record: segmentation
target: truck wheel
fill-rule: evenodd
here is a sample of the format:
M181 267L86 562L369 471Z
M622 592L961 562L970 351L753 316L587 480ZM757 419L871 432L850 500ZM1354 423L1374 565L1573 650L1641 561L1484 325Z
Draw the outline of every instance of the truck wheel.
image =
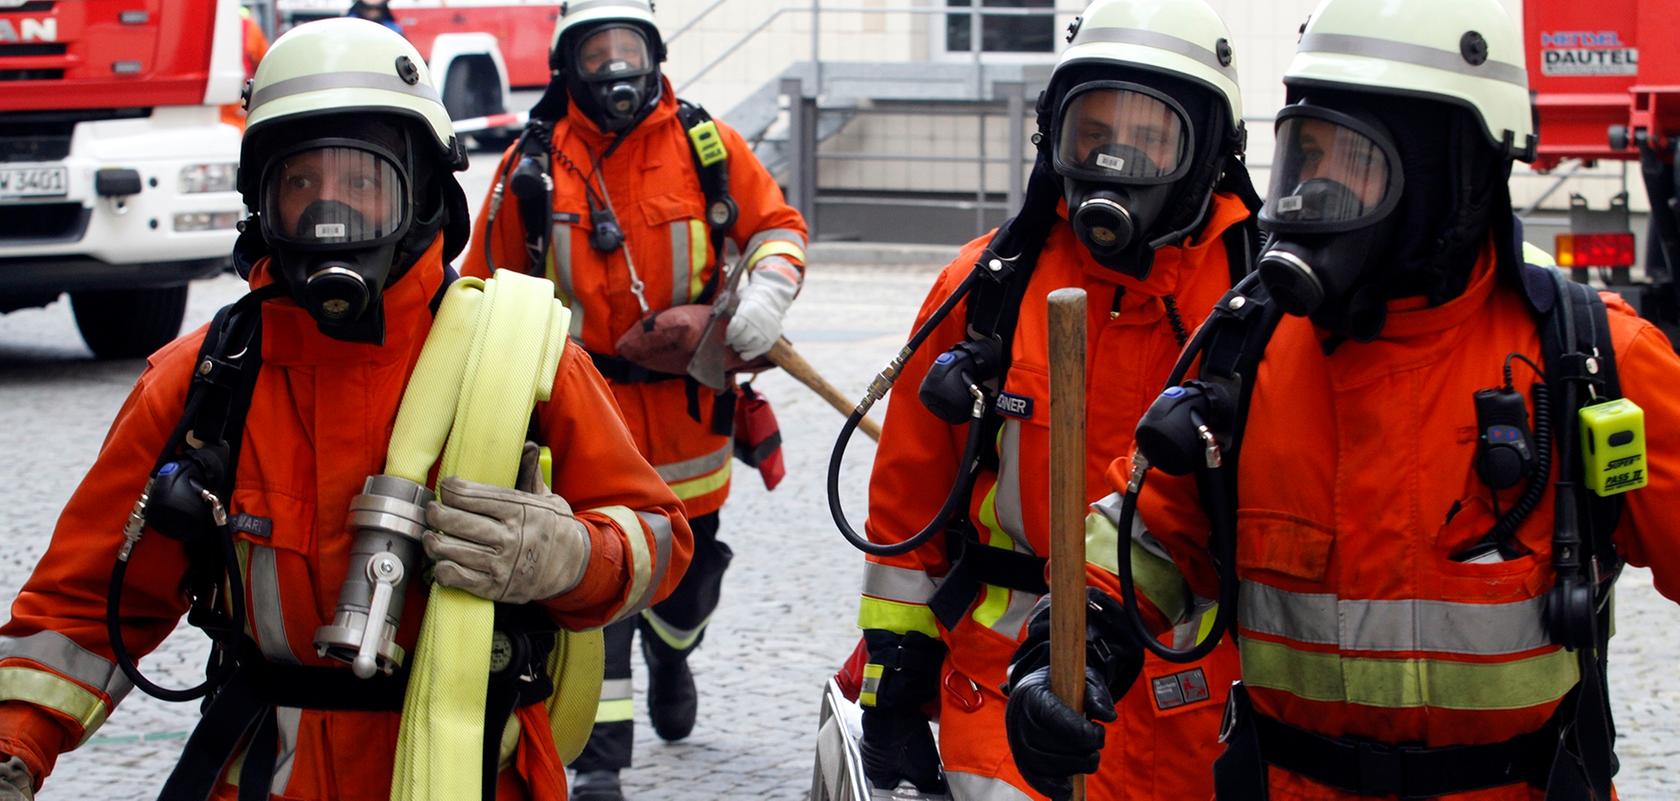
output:
M175 338L183 321L189 287L183 286L157 289L81 291L71 293L71 306L80 334L98 359L128 359L145 357Z

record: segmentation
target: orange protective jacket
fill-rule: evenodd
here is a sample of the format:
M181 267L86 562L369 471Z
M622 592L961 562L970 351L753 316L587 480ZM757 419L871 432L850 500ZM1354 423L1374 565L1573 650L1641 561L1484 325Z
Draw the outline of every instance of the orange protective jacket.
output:
M1114 454L1129 449L1137 420L1157 396L1181 348L1168 303L1175 305L1185 334L1197 327L1231 284L1223 233L1249 216L1240 199L1216 194L1206 227L1183 247L1158 250L1149 278L1141 282L1097 264L1063 221L1054 226L1031 275L1012 340L1011 363L1002 389L1012 403L998 440L999 468L977 476L968 512L981 540L990 546L1043 556L1049 555L1049 358L1047 336L1047 293L1073 285L1089 293L1086 488L1092 501L1106 493L1101 473ZM926 605L951 566L942 536L900 557L868 557L859 617L859 627L940 636L948 648L940 708L941 757L958 797L1014 798L1004 784L1039 799L1015 770L1004 735L1001 685L1037 595L988 584L954 630L945 630ZM1108 727L1104 771L1087 786L1095 799L1182 799L1212 792L1208 768L1217 752L1216 739L1224 695L1236 672L1235 653L1226 646L1195 666L1148 660L1144 680L1184 678L1209 691L1188 702L1131 695L1120 706L1120 719ZM906 365L891 397L871 479L867 532L874 542L903 542L931 520L955 479L968 428L939 421L920 403L916 391L937 356L964 338L966 302L958 305ZM990 236L971 241L939 277L916 319L918 328L970 272Z
M430 304L444 277L439 241L383 297L387 331L384 346L344 343L321 335L310 315L287 298L263 305L262 365L251 401L231 504L248 608L247 632L271 662L349 668L343 663L317 658L311 641L317 628L331 620L350 561L349 503L367 476L382 472L398 404L431 325ZM131 687L114 662L105 626L106 589L126 519L182 409L203 330L199 329L155 353L118 414L93 466L68 502L47 551L12 606L12 618L0 631L0 751L18 755L39 781L50 773L57 755L87 740ZM537 405L538 437L554 451L553 490L570 502L590 533L591 562L576 589L542 604L556 623L571 630L600 626L668 595L689 562L693 540L679 503L637 451L603 383L583 350L573 346L561 358L550 402ZM277 798L299 801L388 799L400 712L304 711L280 717L280 744L296 749L279 755L273 787ZM149 530L134 551L122 601L125 641L137 657L155 648L175 626L187 606L180 590L187 567L181 544ZM521 711L538 725L524 725L516 752L504 755L501 799L564 799L564 771L556 762L541 704ZM427 593L418 585L409 590L398 642L412 655ZM626 506L642 525L627 532L600 510ZM271 281L264 262L253 273L253 287ZM629 597L637 578L643 579L644 597ZM223 783L219 797L234 798L234 786Z
M1429 309L1412 299L1394 302L1380 338L1368 343L1348 341L1325 353L1325 335L1302 317L1282 320L1259 367L1239 467L1238 556L1241 597L1238 620L1243 678L1259 713L1323 735L1432 746L1497 743L1542 727L1578 679L1576 656L1551 643L1541 617L1543 597L1552 586L1553 476L1544 497L1516 534L1529 555L1498 563L1464 563L1448 558L1480 540L1494 525L1492 493L1473 470L1478 438L1473 392L1502 385L1501 367L1510 352L1541 362L1538 320L1523 297L1496 275L1490 248L1463 296ZM1622 394L1644 408L1650 484L1628 494L1614 542L1629 564L1652 567L1658 591L1680 600L1680 536L1673 527L1675 498L1680 496L1680 360L1659 330L1637 317L1620 297L1605 293ZM1147 533L1132 538L1131 558L1144 611L1159 626L1183 618L1185 598L1215 596L1217 583L1207 558L1207 524L1192 479L1151 472L1138 508ZM1355 798L1272 766L1270 798L1279 801ZM1452 796L1455 801L1539 801L1544 793L1524 784ZM1108 568L1087 571L1096 583L1118 597L1113 568L1114 526L1108 518ZM1112 487L1124 488L1130 463L1123 457L1108 472ZM1498 507L1508 511L1522 490L1522 484L1499 493ZM1534 377L1518 363L1515 384L1526 398Z
M593 165L615 140L582 114L570 114L555 123L552 136L553 222L546 265L529 264L518 201L509 191L497 206L494 190L480 212L462 270L468 276L487 276L494 267L540 272L551 279L573 313L571 336L592 353L614 357L618 339L645 316L633 291L628 259L633 261L649 311L697 302L711 283L720 279L691 145L679 119L675 93L667 80L659 104L602 163ZM690 517L717 512L728 495L732 449L730 438L712 431L713 393L699 390L698 419L690 415L688 381L666 380L649 383L609 383L639 448L683 501ZM766 256L781 255L802 271L807 227L797 211L786 204L778 186L736 130L716 122L728 154L729 191L740 211L728 234L751 270ZM624 246L608 254L595 250L589 242L591 217L586 179L599 200L602 181L625 237ZM504 176L516 154L510 148L495 173ZM802 282L802 272L785 277Z

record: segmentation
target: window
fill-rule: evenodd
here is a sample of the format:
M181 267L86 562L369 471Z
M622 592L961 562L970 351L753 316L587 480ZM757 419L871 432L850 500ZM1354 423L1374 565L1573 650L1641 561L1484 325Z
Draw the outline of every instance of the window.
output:
M981 51L988 53L1055 53L1055 17L1051 10L1055 0L978 0L981 7L1012 8L1045 8L1047 13L1040 15L981 15ZM945 50L952 54L970 52L971 46L971 14L947 14L945 28ZM971 7L976 0L946 0L947 8Z

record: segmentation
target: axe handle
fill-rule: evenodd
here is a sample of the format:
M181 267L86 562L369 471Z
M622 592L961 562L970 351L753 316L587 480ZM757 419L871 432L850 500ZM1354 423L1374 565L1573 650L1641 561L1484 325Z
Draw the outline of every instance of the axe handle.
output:
M1051 607L1051 686L1057 697L1074 710L1084 711L1086 637L1084 556L1086 393L1086 293L1077 287L1054 290L1049 296L1048 337L1050 360L1050 535L1049 583L1053 600ZM1072 801L1083 801L1085 794L1084 775L1072 776Z
M767 355L771 361L825 400L835 409L844 415L850 416L856 407L855 403L821 376L814 367L795 351L791 343L783 337L775 343ZM880 437L880 425L866 416L859 423L858 429L878 443Z

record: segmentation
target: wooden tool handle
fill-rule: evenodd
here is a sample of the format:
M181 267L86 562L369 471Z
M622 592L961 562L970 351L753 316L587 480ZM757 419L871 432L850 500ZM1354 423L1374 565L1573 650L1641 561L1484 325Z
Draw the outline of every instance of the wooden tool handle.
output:
M1074 710L1083 711L1086 643L1084 550L1086 417L1086 292L1075 287L1051 291L1048 300L1050 387L1050 534L1049 580L1053 602L1051 608L1051 686L1057 697ZM1074 775L1072 800L1083 801L1085 794L1084 775Z
M856 407L856 403L822 377L813 366L797 353L788 339L782 338L775 343L767 355L769 360L816 393L842 414L849 416ZM858 429L878 443L880 437L880 425L866 416L859 423Z

